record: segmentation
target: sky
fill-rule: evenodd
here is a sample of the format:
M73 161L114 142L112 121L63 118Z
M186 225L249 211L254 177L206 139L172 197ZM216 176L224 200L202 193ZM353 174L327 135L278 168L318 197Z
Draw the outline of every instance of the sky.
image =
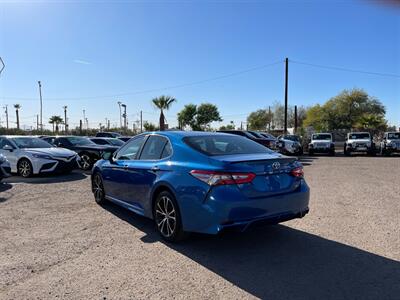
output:
M400 127L400 5L382 5L374 1L116 1L0 1L0 54L6 66L0 76L0 106L8 105L10 126L16 127L13 104L20 103L21 124L26 127L35 126L39 107L38 79L42 82L43 105L43 122L46 128L52 128L47 119L53 115L63 115L63 106L67 104L70 127L78 126L84 110L90 127L105 123L106 117L114 126L119 124L118 100L126 104L129 128L139 119L139 112L143 111L143 120L158 123L158 111L151 105L151 99L163 94L174 96L178 100L165 115L170 126L177 126L176 115L186 104L213 103L217 105L224 121L213 125L218 126L233 121L238 127L250 112L284 100L284 58L289 57L289 105L308 106L326 101L344 89L361 88L381 101L386 106L389 123ZM397 75L385 76L323 68L314 65ZM5 126L4 108L0 110L1 125Z

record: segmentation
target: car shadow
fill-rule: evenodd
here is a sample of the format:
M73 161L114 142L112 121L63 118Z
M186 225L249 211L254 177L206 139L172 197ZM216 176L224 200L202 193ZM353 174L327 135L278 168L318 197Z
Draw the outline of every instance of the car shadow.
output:
M4 180L4 182L9 183L19 183L40 184L57 183L64 182L68 182L80 180L85 179L88 175L79 170L76 170L68 174L56 174L36 175L32 177L26 178L19 176L12 176Z
M103 207L110 212L146 234L141 240L147 243L162 242L172 249L182 254L254 296L264 299L397 299L400 292L400 262L390 259L328 239L283 225L278 225L254 229L243 233L228 233L216 236L201 235L197 234L179 244L171 244L162 241L156 232L152 221L143 217L138 216L114 204L109 203Z
M302 164L303 166L307 166L311 165L314 161L318 159L318 157L314 156L305 155L298 158L300 159L298 159Z
M11 189L12 187L12 185L8 183L0 182L0 198L0 203L7 201L12 195L9 197L4 197L4 195L7 194L6 192L5 194L3 192L5 192ZM3 193L2 195L1 193L2 193Z

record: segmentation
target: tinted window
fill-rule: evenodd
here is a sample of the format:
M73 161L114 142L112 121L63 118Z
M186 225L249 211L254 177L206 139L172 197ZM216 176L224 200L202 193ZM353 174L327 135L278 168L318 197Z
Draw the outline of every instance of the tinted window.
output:
M72 145L76 146L77 145L91 145L95 144L89 138L81 137L68 137L66 138Z
M370 139L370 134L368 133L353 133L355 134L350 134L349 137L349 139Z
M15 147L5 138L0 138L0 149L3 149L4 147L4 146L8 145L12 147L14 149Z
M115 159L124 160L134 160L140 149L144 140L145 136L141 136L132 140L122 148L121 149L116 155Z
M388 139L400 139L400 132L395 132L393 133L388 133Z
M111 138L107 140L108 143L114 146L120 146L124 145L124 142L116 138Z
M93 142L100 145L104 145L108 144L107 141L100 139L92 139Z
M184 138L185 143L194 149L207 155L213 156L214 155L225 155L244 154L267 153L272 153L274 152L265 147L251 140L238 136L220 135L222 136L212 135L207 136L198 136L188 137Z
M154 135L148 138L141 154L140 159L143 160L157 160L161 158L161 154L163 151L165 146L168 141L166 138L160 136Z
M170 143L171 142L167 142L161 155L161 159L163 159L169 157L171 154L172 156L172 147Z

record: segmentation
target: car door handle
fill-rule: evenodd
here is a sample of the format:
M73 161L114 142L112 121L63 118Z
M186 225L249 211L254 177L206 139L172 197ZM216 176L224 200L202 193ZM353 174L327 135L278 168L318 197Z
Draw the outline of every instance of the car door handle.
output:
M151 171L156 172L160 170L161 169L157 166L153 166L151 169Z

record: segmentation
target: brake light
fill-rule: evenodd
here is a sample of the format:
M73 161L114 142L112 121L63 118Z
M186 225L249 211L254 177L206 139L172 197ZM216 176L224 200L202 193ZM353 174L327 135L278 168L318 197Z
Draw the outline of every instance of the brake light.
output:
M290 174L295 177L299 178L303 178L304 176L304 172L303 167L297 167L292 170L291 170Z
M196 178L210 185L223 185L240 184L249 183L257 176L253 173L238 173L222 172L202 170L193 170L189 173Z

